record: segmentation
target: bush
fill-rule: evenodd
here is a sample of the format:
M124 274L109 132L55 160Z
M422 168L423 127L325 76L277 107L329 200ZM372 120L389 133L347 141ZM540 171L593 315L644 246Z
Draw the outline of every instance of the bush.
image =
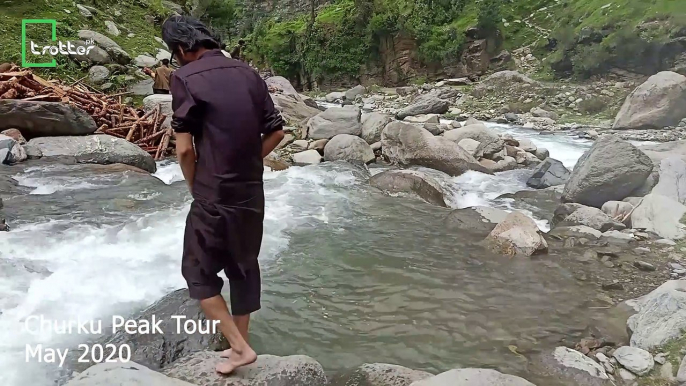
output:
M478 13L477 27L478 27L480 31L488 36L497 36L499 24L502 19L500 12L500 0L482 0Z
M602 98L598 97L591 97L593 98L586 99L579 103L578 106L579 111L583 114L590 115L595 115L600 113L607 109L608 106L606 101Z

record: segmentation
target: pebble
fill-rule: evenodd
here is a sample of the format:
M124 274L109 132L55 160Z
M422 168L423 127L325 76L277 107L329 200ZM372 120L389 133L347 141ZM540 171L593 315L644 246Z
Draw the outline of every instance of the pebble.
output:
M602 284L602 289L606 291L617 290L623 290L624 288L622 284L617 282L612 282L614 283L608 283Z
M634 252L639 255L644 255L650 253L651 251L649 248L645 247L639 247L634 249Z
M634 267L638 268L639 270L649 272L656 271L656 267L653 265L649 263L642 261L636 261L633 263Z

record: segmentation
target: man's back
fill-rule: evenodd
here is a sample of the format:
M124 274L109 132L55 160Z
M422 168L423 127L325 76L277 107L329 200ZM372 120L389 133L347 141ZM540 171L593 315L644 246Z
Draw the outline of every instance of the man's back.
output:
M173 70L166 66L159 66L155 71L155 81L154 79L153 89L168 90L170 89L170 80Z

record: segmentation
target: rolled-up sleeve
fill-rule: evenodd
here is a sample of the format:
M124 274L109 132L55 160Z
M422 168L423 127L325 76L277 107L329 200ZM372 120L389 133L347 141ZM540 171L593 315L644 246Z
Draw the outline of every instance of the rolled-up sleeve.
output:
M170 91L172 95L172 105L173 113L171 125L174 131L178 133L192 133L199 129L198 112L199 108L187 86L185 79L180 78L172 75L170 86Z
M261 131L262 134L268 134L283 129L284 122L280 113L275 107L270 94L267 86L265 82L260 77L261 84L263 91L264 96L263 109L263 123Z

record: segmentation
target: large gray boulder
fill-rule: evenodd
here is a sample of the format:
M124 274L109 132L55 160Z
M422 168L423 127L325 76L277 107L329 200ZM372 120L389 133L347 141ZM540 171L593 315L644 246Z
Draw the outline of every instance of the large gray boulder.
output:
M339 134L347 134L357 136L362 135L361 114L360 109L354 106L347 106L343 107L333 107L326 110L311 118L307 124L308 134L308 138L315 139L330 139Z
M685 226L681 222L682 217L686 214L686 206L677 201L665 196L657 194L649 194L643 198L639 205L635 209L631 216L631 223L633 228L646 230L657 234L661 237L671 239L680 239L686 237L686 233Z
M288 124L299 127L304 128L309 120L321 112L319 109L309 106L297 97L293 95L287 95L275 93L276 94L270 94L274 104Z
M458 236L462 233L467 233L476 237L482 238L487 236L492 230L510 214L501 209L486 207L469 207L471 208L457 209L453 210L446 217L443 222L446 229L458 232Z
M653 170L653 164L650 158L633 145L613 135L608 135L602 137L580 158L564 188L562 199L567 202L573 202L600 208L606 201L620 201L629 196L634 190L642 185Z
M627 326L631 334L631 346L647 350L651 350L662 346L666 343L681 336L686 327L686 280L673 280L665 283L650 293L633 301L633 305L637 312L628 319Z
M661 129L668 126L677 126L686 115L686 76L668 71L664 71L652 76L645 82L628 95L624 103L616 117L613 125L613 129Z
M549 187L561 185L565 184L571 175L570 171L566 168L562 162L552 158L546 158L534 171L531 177L526 182L527 186L537 189L544 189Z
M327 379L321 364L309 357L301 355L282 357L267 355L260 355L255 363L239 368L231 375L227 377L216 373L215 368L217 363L222 360L217 352L201 351L178 360L162 371L165 375L198 385L247 386L321 386L326 385Z
M678 201L682 204L686 204L686 161L680 157L672 156L662 160L659 165L659 180L652 190L651 193L668 197L674 200Z
M96 123L90 115L80 108L66 104L54 102L47 102L12 100L0 100L0 131L12 128L19 129L24 136L28 139L39 137L52 136L85 135L94 133L97 129Z
M333 382L332 385L359 386L408 386L414 382L432 377L432 373L410 369L402 366L380 363L374 363L372 364L365 364L357 368L350 374L346 374Z
M324 149L324 159L327 161L334 161L338 160L349 161L361 161L365 163L369 163L375 160L375 156L369 144L359 137L347 134L340 134L333 137L327 144Z
M126 65L130 63L131 59L130 55L119 46L116 42L104 35L90 30L80 30L78 33L79 38L83 40L93 40L99 48L103 49L111 58L115 62L122 65Z
M298 101L302 101L302 97L300 95L297 91L287 79L281 76L273 76L266 79L265 81L268 86L273 88L279 91L283 94L287 95L292 96Z
M438 98L436 95L426 94L419 97L410 105L399 111L396 115L397 119L401 120L409 116L414 116L422 114L444 114L449 110L450 102L446 100Z
M488 157L502 150L505 144L502 138L495 132L489 129L482 123L468 125L449 131L444 134L444 138L452 141L458 144L462 139L468 138L480 142L480 146L476 151L476 157L484 156Z
M535 222L529 217L519 212L514 211L495 227L485 241L490 244L499 252L507 255L516 256L529 256L542 253L547 253L548 246Z
M686 140L680 140L678 141L674 141L642 146L641 150L653 160L654 164L659 165L664 158L677 157L686 160Z
M477 171L489 174L493 173L478 163L470 154L454 142L441 137L436 137L426 130L403 122L396 121L388 124L382 133L381 140L383 155L393 163L401 165L416 165L436 169L452 176L458 176L469 170Z
M362 114L361 118L362 130L361 137L370 145L380 141L381 139L381 134L386 125L393 121L393 118L387 115L376 112L372 112L368 113Z
M94 366L79 374L65 385L68 386L195 386L195 383L190 383L168 377L160 373L151 370L146 367L133 362L122 363L121 361L114 363L101 363Z
M409 386L535 386L534 384L522 378L512 375L504 374L491 369L465 368L463 369L454 369L426 379L414 382Z
M444 207L447 206L444 199L444 192L441 186L436 180L422 172L413 170L390 170L374 175L370 180L371 185L385 192L392 193L402 193L411 194L417 196L428 203Z
M73 136L51 137L41 137L30 140L28 145L37 147L43 155L43 158L52 158L58 161L62 159L72 162L82 163L105 164L121 163L154 173L157 165L151 155L135 145L123 139L107 135L92 135L79 137Z
M583 206L575 210L562 221L558 226L571 226L584 225L602 232L605 232L609 230L622 230L626 228L624 224L615 220L599 209L592 207Z
M366 92L366 88L362 85L358 85L349 90L345 92L345 99L348 101L355 101L356 97L362 95Z

